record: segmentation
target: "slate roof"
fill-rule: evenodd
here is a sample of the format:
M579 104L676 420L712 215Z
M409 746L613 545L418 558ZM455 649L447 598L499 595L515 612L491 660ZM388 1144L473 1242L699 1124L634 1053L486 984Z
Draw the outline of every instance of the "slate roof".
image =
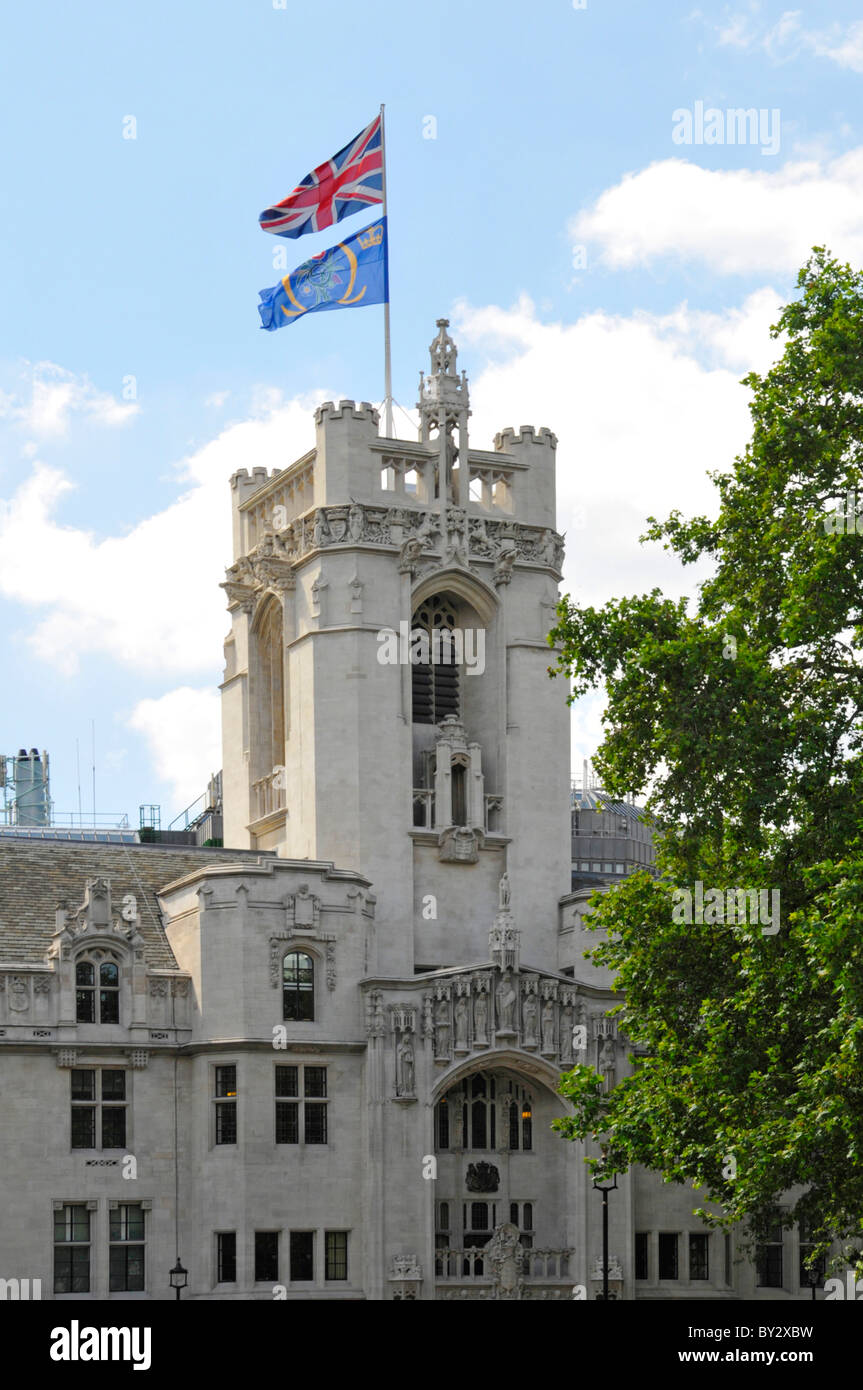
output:
M3 836L0 840L0 964L42 964L55 929L55 909L61 900L73 911L83 901L86 879L102 877L111 881L112 915L118 917L123 895L133 893L138 901L138 926L145 943L145 959L150 969L179 969L167 940L156 895L165 885L210 865L264 863L275 856L267 853L214 848L171 847L40 841Z

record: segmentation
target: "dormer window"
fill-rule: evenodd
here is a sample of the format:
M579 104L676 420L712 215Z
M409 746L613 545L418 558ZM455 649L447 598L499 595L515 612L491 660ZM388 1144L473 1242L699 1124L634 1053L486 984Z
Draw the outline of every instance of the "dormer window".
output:
M119 971L116 963L104 961L98 964L89 960L79 960L76 965L76 1018L77 1022L108 1024L119 1023Z

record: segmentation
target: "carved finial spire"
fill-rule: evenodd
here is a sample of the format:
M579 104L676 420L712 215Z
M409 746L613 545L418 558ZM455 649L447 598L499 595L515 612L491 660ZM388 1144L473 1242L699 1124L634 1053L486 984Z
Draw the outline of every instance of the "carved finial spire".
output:
M447 503L460 504L459 474L464 467L466 476L468 450L467 421L470 414L467 375L456 371L457 349L447 332L449 320L437 319L438 334L430 345L430 375L421 374L418 408L420 415L420 440L424 443L431 442L432 433L436 432L441 454L436 495ZM458 430L458 447L453 436ZM446 481L444 487L439 486L441 477Z

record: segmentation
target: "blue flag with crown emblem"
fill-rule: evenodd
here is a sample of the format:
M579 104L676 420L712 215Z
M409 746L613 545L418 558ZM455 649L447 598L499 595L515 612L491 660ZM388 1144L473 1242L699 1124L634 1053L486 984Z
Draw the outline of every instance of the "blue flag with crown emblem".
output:
M273 331L310 313L388 302L387 218L383 217L344 241L306 261L288 275L275 287L260 291L258 309L264 330Z

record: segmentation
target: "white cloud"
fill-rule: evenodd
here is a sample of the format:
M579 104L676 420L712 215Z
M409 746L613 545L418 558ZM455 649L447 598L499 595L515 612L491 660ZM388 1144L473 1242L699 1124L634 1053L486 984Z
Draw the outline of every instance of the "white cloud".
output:
M671 594L691 593L703 570L683 569L659 547L637 544L649 514L662 518L674 507L688 513L715 512L716 492L706 476L707 470L727 470L750 436L749 396L738 380L748 368L765 369L781 348L766 332L778 313L779 297L765 288L750 296L741 307L716 315L691 310L684 304L667 316L588 314L572 325L539 323L527 298L510 308L459 306L458 338L484 350L489 363L471 378L472 441L483 448L500 428L525 422L551 427L559 438L557 484L559 529L567 532L564 589L589 605L658 585ZM512 402L518 402L518 419L512 419Z
M788 10L773 24L763 20L761 6L753 3L747 13L740 12L730 15L725 22L715 27L720 46L729 46L748 51L761 50L774 62L786 62L805 52L831 60L841 67L863 73L863 21L857 20L846 26L837 22L825 29L805 28L800 10Z
M62 525L56 515L64 494L74 485L61 471L36 463L31 474L8 501L0 502L0 594L46 611L27 638L34 653L63 673L72 673L89 653L105 655L132 669L146 671L150 677L184 675L211 669L218 660L228 621L219 584L232 557L229 477L240 467L286 465L308 449L313 428L310 411L321 397L316 393L314 399L287 402L270 398L272 410L254 419L228 425L218 436L184 461L178 475L184 490L168 508L140 522L129 533L98 541L85 530Z
M171 788L176 803L180 808L189 805L202 793L208 776L222 766L219 692L212 688L196 689L183 685L158 698L141 700L135 707L127 722L130 728L142 734L147 744L156 775Z
M204 404L209 407L219 409L223 407L232 393L228 390L222 390L211 394L205 398Z
M0 418L6 418L31 433L43 438L59 438L68 434L73 413L99 425L116 426L128 423L141 409L136 401L120 401L109 393L97 390L86 375L76 374L48 361L26 365L20 389L14 393L0 392Z
M557 468L558 529L567 533L563 589L582 605L599 605L613 598L660 588L670 596L691 595L708 570L706 563L684 569L659 546L637 544L650 514L663 518L675 507L686 514L715 513L716 495L706 470L727 470L750 436L748 394L738 380L750 368L764 370L782 348L767 333L778 315L779 297L766 287L749 296L741 307L714 314L694 311L684 304L667 316L587 314L572 325L539 323L531 301L524 296L513 308L457 306L457 340L484 352L488 364L471 376L471 439L476 447L488 447L498 429L523 422L550 426L558 437ZM602 740L603 692L593 692L575 703L572 716L573 772L580 777L582 757L591 757Z
M792 272L804 264L813 245L826 245L837 257L859 263L863 258L863 150L862 146L831 161L792 162L773 172L739 170L708 170L686 160L674 158L654 163L636 174L628 174L571 221L572 242L599 244L601 262L614 269L648 264L659 257L674 256L677 261L700 261L717 273Z

